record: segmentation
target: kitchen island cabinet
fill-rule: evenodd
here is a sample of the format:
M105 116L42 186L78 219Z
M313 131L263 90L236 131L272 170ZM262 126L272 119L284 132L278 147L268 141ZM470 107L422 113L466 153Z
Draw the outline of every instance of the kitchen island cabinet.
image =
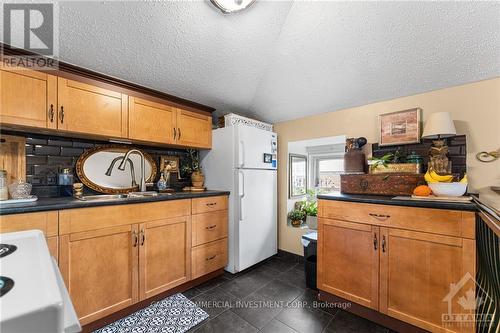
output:
M474 324L449 323L442 320L449 314L457 314L465 311L458 300L471 298L475 291L476 258L475 241L475 213L471 211L451 210L415 207L404 207L388 204L349 202L320 196L318 212L318 287L323 299L327 299L332 295L355 303L380 314L431 332L475 332ZM453 290L452 285L460 286ZM475 313L467 310L467 314Z

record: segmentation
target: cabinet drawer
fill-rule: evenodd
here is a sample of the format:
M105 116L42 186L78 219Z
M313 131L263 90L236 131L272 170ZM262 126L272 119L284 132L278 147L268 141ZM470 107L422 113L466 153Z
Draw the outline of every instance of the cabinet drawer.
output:
M319 200L318 217L349 221L396 228L419 231L457 237L461 237L475 239L475 214L472 212L466 212L455 210L449 210L424 208L393 206L389 205L346 202L342 202L333 200Z
M227 263L227 238L202 245L196 247L192 249L192 278L194 279L211 272L224 267Z
M26 213L20 214L6 215L0 216L0 233L15 232L36 229L42 231L46 237L54 236L58 236L58 211L49 211L47 212Z
M224 210L225 211L218 211L206 213L195 215L193 215L192 220L192 246L196 246L227 237L228 212Z
M218 196L216 197L211 197L197 198L192 200L192 214L198 214L208 212L223 210L227 210L227 206L228 204L227 200L227 196Z

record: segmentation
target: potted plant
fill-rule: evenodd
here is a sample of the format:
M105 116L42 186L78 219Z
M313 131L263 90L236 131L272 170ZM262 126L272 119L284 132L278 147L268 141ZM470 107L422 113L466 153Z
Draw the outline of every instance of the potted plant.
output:
M303 221L304 221L305 215L304 211L300 209L295 209L290 212L289 211L288 217L291 221L292 226L295 227L300 227Z
M309 228L312 229L316 230L317 228L317 201L313 200L315 201L305 201L302 207L302 210L306 216L306 223Z
M191 180L193 187L198 188L202 188L204 183L205 178L201 170L201 168L198 151L194 149L187 149L187 156L185 162L181 168L183 174L190 175Z

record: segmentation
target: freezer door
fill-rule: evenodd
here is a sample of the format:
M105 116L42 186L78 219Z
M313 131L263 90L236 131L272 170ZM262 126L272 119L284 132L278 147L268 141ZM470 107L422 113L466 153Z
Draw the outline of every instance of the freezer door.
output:
M239 224L237 233L238 241L236 245L238 249L237 253L236 267L238 271L245 269L277 253L277 172L273 170L240 169L236 171L238 179L237 193L239 201L238 207L235 216Z
M268 169L277 169L277 134L275 133L248 126L235 126L235 168Z

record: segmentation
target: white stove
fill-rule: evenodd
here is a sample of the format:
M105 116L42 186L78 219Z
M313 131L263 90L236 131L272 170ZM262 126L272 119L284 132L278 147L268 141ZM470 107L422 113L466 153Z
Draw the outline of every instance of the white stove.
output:
M81 332L81 327L56 263L50 255L43 233L38 230L0 234L0 332L5 333L72 333Z

